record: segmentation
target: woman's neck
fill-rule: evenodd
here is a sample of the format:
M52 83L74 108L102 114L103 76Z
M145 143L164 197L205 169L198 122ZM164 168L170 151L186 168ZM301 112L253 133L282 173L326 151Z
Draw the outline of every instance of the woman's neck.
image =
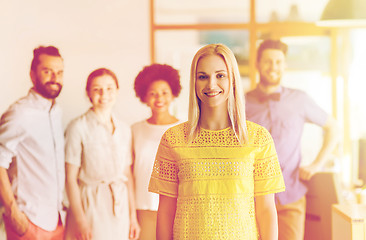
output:
M231 126L231 124L227 109L225 106L225 109L213 108L206 109L201 109L200 124L201 127L205 129L212 130L221 130Z
M107 109L104 109L92 108L92 110L95 114L99 122L106 126L108 130L112 133L113 133L115 128L112 118L111 110Z
M174 116L172 115L168 112L152 112L152 116L148 119L147 120L149 123L157 125L166 125L175 123L179 120Z

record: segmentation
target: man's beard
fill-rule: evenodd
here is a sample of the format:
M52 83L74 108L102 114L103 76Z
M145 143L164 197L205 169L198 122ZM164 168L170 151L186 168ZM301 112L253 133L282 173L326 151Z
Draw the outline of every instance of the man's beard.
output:
M281 82L281 78L277 78L277 79L270 81L272 80L269 80L265 77L260 75L260 84L262 84L264 86L268 87L272 86L276 86L280 84Z
M44 84L43 84L37 79L36 83L35 84L35 88L39 94L40 94L44 97L48 99L55 99L60 94L62 87L63 86L59 83L48 82ZM54 84L58 85L58 89L56 90L52 89L49 87L47 86Z

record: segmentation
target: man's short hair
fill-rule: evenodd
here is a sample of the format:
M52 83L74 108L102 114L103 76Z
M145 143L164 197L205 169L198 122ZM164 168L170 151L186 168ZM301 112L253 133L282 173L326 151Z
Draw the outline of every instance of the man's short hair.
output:
M48 47L43 46L39 46L39 47L34 49L33 52L33 58L31 64L31 69L32 71L36 71L37 66L39 63L39 56L42 54L44 54L52 56L61 57L61 56L58 49L56 47L52 46L46 46Z
M267 39L269 40L264 40L260 45L257 52L257 62L259 62L261 57L264 50L269 49L276 49L282 51L284 54L286 56L288 48L287 44L286 44L279 40L275 40Z

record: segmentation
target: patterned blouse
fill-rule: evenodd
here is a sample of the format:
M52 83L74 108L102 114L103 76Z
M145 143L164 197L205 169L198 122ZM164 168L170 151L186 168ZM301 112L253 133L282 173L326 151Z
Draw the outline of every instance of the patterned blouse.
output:
M184 123L171 128L162 136L149 186L149 191L168 196L177 198L177 206L173 230L174 239L242 239L248 240L260 238L256 223L254 197L262 195L284 191L285 187L272 138L266 129L254 123L247 121L248 137L249 141L245 145L240 145L231 127L219 131L206 130L201 128L198 135L192 143L188 143L187 139L188 125Z

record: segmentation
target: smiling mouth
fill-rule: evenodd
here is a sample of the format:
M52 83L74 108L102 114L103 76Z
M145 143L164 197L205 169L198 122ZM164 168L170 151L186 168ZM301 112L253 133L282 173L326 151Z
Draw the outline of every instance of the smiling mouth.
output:
M222 93L222 91L217 91L213 92L209 92L203 93L207 96L210 97L214 97Z
M58 89L62 87L62 85L58 83L54 83L48 82L44 85L47 87L54 89Z
M100 101L99 102L103 104L109 103L109 100L107 99L100 99Z
M273 78L277 78L278 76L279 75L275 72L271 72L270 71L269 76Z

